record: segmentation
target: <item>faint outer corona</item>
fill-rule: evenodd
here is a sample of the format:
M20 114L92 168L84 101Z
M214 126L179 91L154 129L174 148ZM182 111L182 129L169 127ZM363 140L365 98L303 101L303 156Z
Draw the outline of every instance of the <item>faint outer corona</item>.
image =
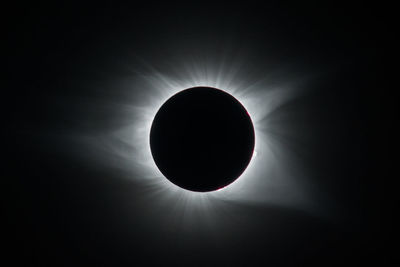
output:
M179 187L192 191L203 192L212 191L225 187L237 179L247 167L252 157L255 141L254 128L250 116L240 102L231 95L219 89L208 87L194 87L182 91L169 98L161 107L154 118L150 133L150 147L153 158L158 168L167 179Z

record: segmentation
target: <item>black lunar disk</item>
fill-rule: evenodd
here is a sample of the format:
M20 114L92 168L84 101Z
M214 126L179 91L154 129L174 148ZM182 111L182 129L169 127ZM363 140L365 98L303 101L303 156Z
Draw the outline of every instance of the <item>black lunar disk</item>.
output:
M182 91L169 98L160 108L153 121L150 134L150 144L152 155L156 164L165 177L178 186L188 190L202 192L217 190L228 185L237 179L247 167L253 154L255 139L253 124L245 108L233 96L219 89L208 87L194 87Z

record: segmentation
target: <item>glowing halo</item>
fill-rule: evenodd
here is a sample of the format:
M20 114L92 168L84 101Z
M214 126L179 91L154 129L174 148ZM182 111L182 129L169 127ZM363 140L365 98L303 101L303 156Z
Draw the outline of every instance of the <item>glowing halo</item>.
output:
M201 63L189 65L187 61L183 64L174 64L174 69L168 73L162 72L149 67L150 71L143 73L135 73L125 81L120 81L119 87L128 96L123 105L119 104L116 108L123 111L124 116L128 118L124 124L116 130L102 136L100 140L92 140L91 144L101 144L101 149L109 156L104 156L104 164L111 164L127 173L127 179L131 179L145 188L147 196L152 199L157 199L161 202L170 201L203 209L208 206L209 200L219 200L249 203L262 203L301 207L309 206L311 200L305 184L301 178L307 173L297 161L295 154L276 138L276 134L270 135L280 114L277 110L291 99L298 95L300 86L304 81L304 76L301 80L279 73L266 75L260 79L256 80L248 78L248 70L237 64L231 64L229 69L225 66L219 67ZM185 89L199 86L204 86L218 88L228 93L238 100L246 109L253 123L255 135L254 153L247 168L237 180L228 186L216 191L208 192L193 192L177 187L166 179L158 169L152 157L149 142L150 131L153 119L161 105L173 95Z

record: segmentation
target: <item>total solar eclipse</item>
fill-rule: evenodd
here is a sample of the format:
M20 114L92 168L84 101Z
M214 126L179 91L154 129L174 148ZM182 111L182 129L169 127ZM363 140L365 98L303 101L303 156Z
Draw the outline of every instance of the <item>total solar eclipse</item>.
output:
M155 115L150 132L150 147L153 158L158 168L165 177L174 184L180 187L191 191L206 192L220 189L232 183L243 173L250 161L253 153L255 141L254 127L249 115L240 102L231 95L221 90L210 87L192 87L184 90L174 95L163 104Z

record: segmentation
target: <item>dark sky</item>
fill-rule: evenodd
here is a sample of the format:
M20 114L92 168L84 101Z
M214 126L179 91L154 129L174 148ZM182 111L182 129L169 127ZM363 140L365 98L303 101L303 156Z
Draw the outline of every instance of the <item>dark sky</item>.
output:
M380 266L393 262L390 247L386 242L391 233L391 208L394 198L389 192L393 159L390 152L395 100L391 98L385 70L387 58L385 44L388 33L382 9L372 5L341 4L337 2L330 4L285 4L280 2L252 3L246 1L241 4L191 3L176 5L168 3L145 5L139 3L121 4L29 4L8 9L5 65L9 79L6 102L7 132L6 149L10 170L3 178L5 202L7 253L16 265L25 266L130 266L134 265L233 266L294 266L302 264L324 266L362 265L371 261ZM140 103L141 99L125 99L126 92L117 88L106 92L95 89L105 84L112 87L122 77L133 74L127 72L126 65L138 72L148 74L151 70L143 68L142 61L167 74L175 56L182 57L192 53L202 55L212 51L211 56L227 50L240 59L243 55L254 64L246 79L259 78L267 75L268 70L284 66L288 76L303 75L309 78L307 93L282 105L279 111L291 118L284 126L291 131L290 137L306 142L306 149L299 152L304 157L302 163L307 166L308 184L320 195L326 196L327 216L267 203L260 204L215 200L208 215L195 210L188 218L174 217L176 210L167 202L162 206L157 194L150 194L147 186L140 182L140 171L135 173L135 179L127 180L118 168L92 164L84 146L65 137L75 135L92 136L104 131L116 129L125 123L119 109L103 108L110 102L124 103L131 100ZM209 225L205 227L198 223L205 216ZM132 86L138 97L143 88ZM287 145L296 150L295 142L288 140Z

